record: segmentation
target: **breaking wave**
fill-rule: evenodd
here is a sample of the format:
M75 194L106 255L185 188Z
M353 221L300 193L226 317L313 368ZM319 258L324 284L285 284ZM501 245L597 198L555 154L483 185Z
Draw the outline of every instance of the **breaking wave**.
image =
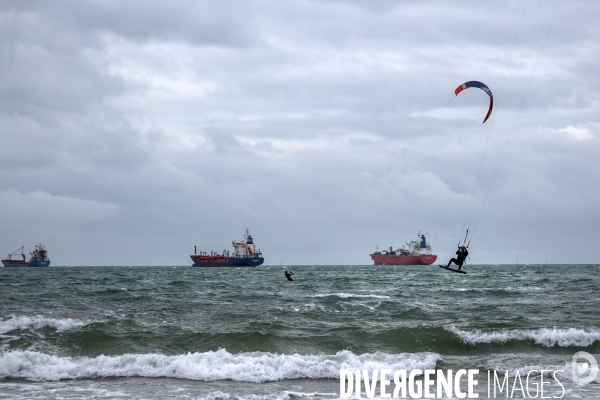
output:
M447 330L457 335L465 344L474 345L482 343L503 343L513 340L531 340L536 344L548 347L552 347L557 345L561 347L570 347L574 346L583 347L587 347L593 345L595 341L600 341L600 330L588 330L571 328L567 329L559 329L555 328L551 329L543 328L535 330L504 330L492 332L484 332L480 330L466 331L452 327Z
M84 326L92 322L90 321L83 321L70 318L58 319L39 316L30 317L28 316L12 316L10 319L0 320L0 334L4 334L15 330L36 329L47 327L55 328L56 330L61 331Z
M31 351L13 351L0 354L0 379L17 378L39 381L54 381L72 379L118 377L167 377L205 381L230 380L256 383L289 379L307 378L316 379L339 379L340 369L404 369L408 370L434 368L440 357L434 353L415 353L389 354L380 352L357 355L347 350L341 351L334 355L290 355L259 352L232 354L223 349L201 353L190 353L172 356L157 354L126 354L117 356L77 357L62 357Z

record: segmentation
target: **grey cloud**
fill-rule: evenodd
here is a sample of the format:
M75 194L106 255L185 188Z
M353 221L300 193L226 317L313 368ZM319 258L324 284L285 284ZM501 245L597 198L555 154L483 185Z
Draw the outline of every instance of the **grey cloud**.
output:
M102 33L116 34L140 42L182 40L195 44L206 45L239 46L248 44L255 35L251 13L247 3L242 1L222 2L204 2L184 1L169 3L138 1L127 2L109 1L86 3L75 1L63 1L55 3L49 3L41 1L29 2L6 2L2 8L9 18L16 19L19 14L29 19L40 20L47 24L53 29L60 32L77 32L84 35L76 39L88 44L100 45L93 36Z

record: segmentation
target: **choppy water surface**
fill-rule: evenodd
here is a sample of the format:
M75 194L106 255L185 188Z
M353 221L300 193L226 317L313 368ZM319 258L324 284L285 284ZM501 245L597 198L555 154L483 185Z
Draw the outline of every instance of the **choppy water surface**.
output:
M300 267L293 283L285 280L281 267L210 269L183 267L108 267L25 269L0 269L0 398L211 398L285 399L294 397L311 398L338 398L340 369L406 369L425 368L498 370L525 373L531 369L566 370L559 374L567 392L566 397L600 398L600 378L585 387L572 385L569 361L575 352L580 350L600 356L600 282L598 266L498 266L467 266L468 275L455 274L435 267L316 266Z

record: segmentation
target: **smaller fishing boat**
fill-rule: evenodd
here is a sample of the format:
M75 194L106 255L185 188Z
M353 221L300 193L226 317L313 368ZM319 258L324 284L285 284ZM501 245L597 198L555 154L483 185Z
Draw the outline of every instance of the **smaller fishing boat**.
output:
M34 251L31 252L29 261L26 261L25 250L23 246L14 252L9 254L7 259L2 260L3 265L6 267L47 267L50 265L50 261L47 255L47 251L45 247L41 244L36 245ZM19 255L23 258L21 259L13 259L13 256Z

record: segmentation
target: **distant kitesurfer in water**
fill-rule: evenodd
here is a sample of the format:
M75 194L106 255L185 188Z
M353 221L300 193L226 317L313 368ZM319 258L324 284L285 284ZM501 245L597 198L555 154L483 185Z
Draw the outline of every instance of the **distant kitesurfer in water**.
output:
M459 246L459 247L456 253L457 254L457 258L452 258L448 263L447 268L449 268L452 263L454 263L458 266L458 270L460 270L465 260L469 253L468 252L466 247L464 246Z
M292 271L285 271L284 273L285 277L289 280L287 281L292 281L294 280L290 277L293 275L294 275Z

